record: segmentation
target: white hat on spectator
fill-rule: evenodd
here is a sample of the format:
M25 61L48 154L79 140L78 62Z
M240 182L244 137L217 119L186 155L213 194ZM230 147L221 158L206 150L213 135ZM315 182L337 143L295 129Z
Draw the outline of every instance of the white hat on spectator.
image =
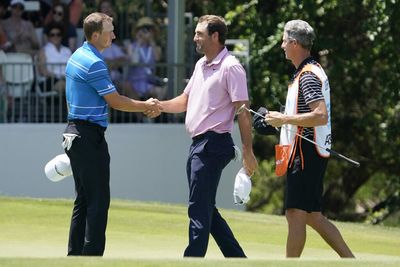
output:
M69 158L66 154L62 154L57 156L51 160L45 165L45 169L44 170L46 175L48 179L54 182L57 182L62 180L67 177L72 175L72 171Z
M13 0L10 2L10 6L17 5L15 4L20 4L24 6L25 9L25 1L23 0Z
M141 17L136 24L132 29L132 33L135 34L139 31L139 29L146 27L149 29L151 29L155 32L158 33L158 28L157 28L155 23L152 18L148 17Z
M139 19L136 25L137 28L140 28L146 26L154 27L155 25L155 24L152 18L148 17L143 17Z

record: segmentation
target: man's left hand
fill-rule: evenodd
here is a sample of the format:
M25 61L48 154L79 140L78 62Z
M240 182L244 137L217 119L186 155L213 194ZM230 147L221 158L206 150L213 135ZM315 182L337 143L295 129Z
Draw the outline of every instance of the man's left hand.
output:
M243 166L245 170L247 175L252 176L256 170L258 166L258 164L255 156L252 150L250 151L243 151Z

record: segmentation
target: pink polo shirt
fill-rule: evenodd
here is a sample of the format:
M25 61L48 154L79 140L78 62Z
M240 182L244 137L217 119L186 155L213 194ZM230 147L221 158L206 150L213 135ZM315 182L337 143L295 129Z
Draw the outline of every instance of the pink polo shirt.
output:
M185 122L187 131L191 137L196 136L210 130L220 133L231 132L233 127L233 123L235 114L235 108L233 102L240 101L248 101L248 94L245 70L236 58L230 54L225 47L212 62L207 65L205 57L201 58L196 64L193 74L184 92L188 97L188 102Z

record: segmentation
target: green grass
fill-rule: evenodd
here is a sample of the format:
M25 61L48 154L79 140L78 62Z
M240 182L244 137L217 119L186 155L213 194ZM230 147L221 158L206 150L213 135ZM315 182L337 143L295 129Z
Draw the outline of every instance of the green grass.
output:
M220 267L235 266L362 266L400 266L400 229L387 227L335 222L358 259L354 260L341 260L312 229L308 229L307 243L302 258L295 260L284 259L287 228L285 217L226 210L220 211L230 224L234 232L244 249L249 259L245 260L224 259L211 237L206 259L183 259L182 254L187 242L187 215L186 206L151 203L112 200L109 215L106 250L104 258L90 257L66 257L69 224L72 208L72 200L61 200L14 198L0 197L0 266L116 266L216 266Z

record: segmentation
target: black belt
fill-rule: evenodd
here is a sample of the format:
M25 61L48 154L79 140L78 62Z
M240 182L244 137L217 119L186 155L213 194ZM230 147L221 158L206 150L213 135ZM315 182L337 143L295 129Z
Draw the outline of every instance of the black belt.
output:
M198 142L196 141L202 140L209 137L214 136L222 137L225 136L230 136L230 134L229 132L223 133L217 133L213 131L208 131L202 134L200 134L192 138L193 142Z
M107 128L100 125L96 123L85 120L73 119L68 121L69 124L73 124L82 126L86 126L97 129L98 130L105 131Z

